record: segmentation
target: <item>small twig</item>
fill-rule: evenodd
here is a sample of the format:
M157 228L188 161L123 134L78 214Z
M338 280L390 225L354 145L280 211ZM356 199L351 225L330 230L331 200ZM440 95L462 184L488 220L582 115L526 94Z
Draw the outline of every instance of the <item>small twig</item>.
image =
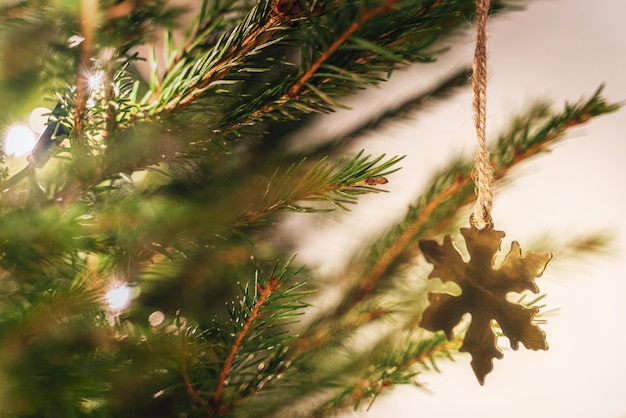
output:
M365 9L362 14L360 20L354 22L330 45L295 83L289 90L286 96L289 98L295 98L305 84L315 73L321 66L326 61L360 28L373 17L386 11L395 3L395 0L388 0L383 4L372 9Z
M303 87L313 76L318 71L322 64L328 60L350 37L368 21L375 16L388 10L396 0L389 0L384 4L372 9L366 10L362 13L360 20L352 23L318 58L296 81L287 92L279 97L275 102L266 104L243 121L238 122L236 125L244 125L257 118L261 115L272 111L279 105L297 97Z
M403 363L398 366L399 369L405 370L417 363L421 363L427 359L432 357L437 354L442 352L445 353L452 349L458 349L461 345L464 339L459 337L453 337L450 341L446 340L442 344L436 345L414 357L409 359Z
M298 79L290 88L287 93L282 95L272 103L268 103L243 120L233 124L234 127L247 125L252 121L259 118L263 114L272 112L278 107L287 102L296 98L306 84L314 75L318 71L322 64L328 60L349 38L367 22L374 17L391 9L391 8L398 0L388 0L383 4L370 10L364 10L359 21L354 22L343 32L339 36ZM435 0L434 2L422 8L416 15L420 16L427 12L431 9L440 5L441 0ZM362 63L368 60L361 60Z
M258 285L259 295L255 304L242 328L239 332L232 346L228 356L222 368L215 393L212 399L212 403L217 408L222 398L224 387L226 384L228 376L231 370L232 364L239 349L252 324L260 315L260 310L272 293L279 288L279 277L275 277L268 281L265 287Z
M353 189L357 187L367 187L372 191L374 186L383 185L388 183L388 180L382 176L374 176L346 185L330 185L317 191L303 193L297 196L293 196L287 200L281 200L256 211L249 211L243 214L241 218L235 223L235 226L247 225L267 215L271 212L275 211L291 203L305 200L317 196L322 196L328 193Z
M354 383L347 387L344 393L350 393L351 397L346 397L342 404L337 404L337 398L332 398L317 407L314 412L305 416L310 417L326 416L328 411L332 410L335 412L347 411L365 399L369 398L373 400L382 390L388 390L399 384L385 377L379 377L375 376L367 378L356 378ZM447 341L436 345L396 366L397 370L406 370L418 363L422 363L427 359L439 354L448 352L452 349L458 348L462 342L462 338L455 338L451 341Z
M231 72L232 67L231 63L244 56L254 49L258 45L263 43L265 38L272 36L273 32L271 29L278 26L283 22L284 16L276 13L272 12L264 23L251 30L248 36L234 49L225 54L222 60L216 63L204 74L199 79L196 85L190 93L180 100L174 99L158 108L154 113L167 112L171 112L184 109L197 99L198 93L206 86L218 79L221 79ZM153 94L150 100L157 100L157 94ZM171 67L175 66L178 60L174 60L171 64Z
M305 352L314 347L318 347L327 342L331 333L335 339L343 332L336 329L323 329L317 331L314 333L299 337L294 344L294 353L300 353ZM351 321L342 323L341 328L344 330L355 329L362 325L370 323L390 313L390 309L382 308L375 308L375 309L361 313Z
M408 226L394 243L378 260L367 277L360 283L357 292L353 294L352 302L356 303L362 300L373 289L395 259L396 260L405 249L439 205L454 196L460 190L472 181L471 177L463 175L458 175L453 182L438 194L432 198L412 223Z

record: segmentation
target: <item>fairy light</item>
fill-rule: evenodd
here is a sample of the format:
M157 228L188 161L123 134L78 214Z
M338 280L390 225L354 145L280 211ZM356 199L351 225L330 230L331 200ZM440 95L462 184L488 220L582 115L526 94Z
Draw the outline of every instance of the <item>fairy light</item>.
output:
M20 157L29 153L35 145L36 141L35 134L29 127L22 125L14 125L7 132L4 143L4 151L9 155L16 157Z
M161 325L165 319L165 316L163 312L159 311L154 311L148 318L150 325L155 327Z
M112 288L105 293L105 298L109 307L112 311L120 311L128 307L131 301L131 291L129 287L125 284L116 284Z
M30 114L28 120L28 124L17 124L9 128L5 136L3 143L4 150L7 155L18 158L28 154L32 151L37 141L35 138L45 130L51 110L44 107L36 107Z
M87 86L89 91L89 96L87 97L86 104L87 108L92 108L96 105L98 101L98 97L101 93L104 88L104 75L103 71L97 71L94 73L86 75Z
M89 88L92 90L97 90L102 88L103 84L103 80L104 76L102 71L97 71L97 72L91 75L89 75L87 79Z

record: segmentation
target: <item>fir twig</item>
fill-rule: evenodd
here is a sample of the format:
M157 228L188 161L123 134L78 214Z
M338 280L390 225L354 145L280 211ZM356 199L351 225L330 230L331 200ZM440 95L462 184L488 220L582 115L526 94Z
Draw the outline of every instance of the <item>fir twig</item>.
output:
M335 40L298 79L289 90L286 95L287 98L295 98L301 89L307 82L320 68L324 62L358 30L367 22L375 16L381 13L388 11L398 0L386 0L383 4L370 9L364 8L358 20L349 25L347 29L342 33Z
M308 168L303 167L305 160L293 165L285 172L276 170L266 186L261 206L257 202L247 211L234 222L235 227L247 225L266 217L269 213L279 210L289 210L301 212L311 212L328 211L325 208L306 207L296 203L302 201L326 201L346 210L345 203L353 203L359 194L382 191L374 187L388 183L386 176L400 169L393 167L403 158L395 156L383 162L384 155L372 159L371 155L364 155L361 150L357 155L348 161L342 160L334 164L330 164L323 160ZM275 185L277 178L281 178L281 185Z
M241 64L247 55L258 52L262 47L271 45L270 39L274 34L275 29L283 22L285 16L277 11L278 1L272 1L273 5L268 15L263 16L258 3L249 14L246 20L232 30L229 38L223 37L216 44L210 52L194 62L185 63L185 68L181 70L182 56L172 61L172 66L166 74L165 79L158 90L153 93L147 103L157 103L157 107L151 112L155 115L180 111L184 109L200 97L210 85L222 79L232 71L236 64ZM244 35L243 39L237 39L237 35ZM189 80L182 83L182 79ZM255 23L255 19L261 21ZM183 88L177 85L182 84ZM169 81L170 85L166 86Z
M394 330L386 337L382 337L377 344L365 353L350 353L345 356L352 359L328 369L324 375L315 378L321 380L323 388L332 388L330 396L326 395L322 401L310 406L307 411L298 416L315 417L327 416L349 409L358 409L363 402L369 400L368 409L379 395L397 385L412 383L418 384L416 377L422 370L437 369L436 362L441 357L451 358L461 344L462 338L458 337L448 341L443 333L427 334L413 330L406 338L399 338ZM421 370L416 367L421 365Z
M382 33L372 36L378 41L389 42L388 48L377 45L369 40L352 37L369 22L380 15L392 11L398 0L383 0L382 4L372 8L361 7L359 20L353 22L331 42L296 80L287 91L274 101L266 104L242 120L232 125L233 128L252 124L277 111L284 116L293 118L288 109L292 106L300 112L307 113L318 111L330 111L329 105L338 105L331 97L339 95L333 89L333 81L344 81L340 90L350 91L352 86L359 83L368 84L374 84L382 80L377 76L372 74L382 68L368 68L368 64L378 58L396 65L400 62L406 64L412 60L393 53L393 47L399 47L402 43L402 35L394 42L387 39L397 36L396 29L378 28ZM352 58L355 68L363 67L359 70L346 70L327 62L351 39L364 47L368 53L352 54ZM441 4L440 0L436 0L420 8L415 12L410 9L404 12L415 20L414 25L419 26L416 22ZM320 70L325 66L328 71L322 74ZM444 25L456 25L451 21L447 21ZM320 81L311 81L315 75ZM306 98L299 96L306 92ZM397 32L402 32L401 28ZM296 99L301 99L299 103Z
M213 405L220 410L220 404L224 388L234 359L253 322L259 318L261 309L271 294L279 288L279 277L277 276L269 280L265 286L257 285L257 290L260 292L258 298L253 308L233 343L228 356L225 361L219 376L218 385L213 396L212 401Z

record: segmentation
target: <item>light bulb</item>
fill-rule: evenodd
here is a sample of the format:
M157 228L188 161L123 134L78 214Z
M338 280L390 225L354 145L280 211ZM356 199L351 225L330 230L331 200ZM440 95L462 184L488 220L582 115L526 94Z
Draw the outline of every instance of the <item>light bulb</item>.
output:
M7 133L4 144L4 149L7 154L18 157L28 154L35 147L36 140L34 132L26 126L22 125L16 125L11 127Z
M94 74L88 76L88 85L91 90L98 90L102 88L104 73L101 71L99 71Z
M114 311L119 311L124 309L130 304L131 300L131 293L130 289L127 285L124 284L120 285L116 285L106 292L105 297L106 300L110 309Z

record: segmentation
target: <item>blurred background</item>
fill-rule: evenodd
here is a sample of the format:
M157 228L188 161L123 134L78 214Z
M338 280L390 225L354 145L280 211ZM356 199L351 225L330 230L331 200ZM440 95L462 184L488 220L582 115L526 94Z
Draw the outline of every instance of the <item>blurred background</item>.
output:
M526 162L510 174L511 184L497 190L493 215L496 228L507 233L502 248L508 250L511 240L518 240L524 252L545 234L566 240L588 232L606 231L614 236L614 244L606 255L576 260L553 260L537 283L545 294L548 308L560 309L542 328L547 332L550 349L546 352L508 350L508 341L502 341L505 359L497 361L483 388L478 384L469 365L469 356L460 356L455 363L440 361L441 373L427 373L418 378L423 387L402 387L376 401L370 411L349 413L345 417L428 418L462 416L469 418L521 417L626 418L625 382L626 306L626 108L573 130L550 152ZM488 23L489 41L488 133L493 141L511 119L538 99L551 101L558 111L566 101L574 102L593 93L602 82L609 101L626 101L626 33L623 29L626 3L612 0L541 0L527 2L526 10L495 17ZM337 270L363 239L404 214L406 206L420 191L435 170L458 153L472 154L475 147L470 92L468 88L450 99L434 102L428 111L369 135L353 146L355 151L364 147L368 153L407 154L401 171L389 177L388 193L365 197L352 211L328 217L291 216L283 226L284 232L300 238L298 259L327 273ZM411 95L436 79L472 62L473 33L469 33L453 40L454 47L436 63L400 71L378 89L366 91L349 101L353 110L322 117L309 130L308 141L350 128L348 118L364 117L396 102L402 95Z

